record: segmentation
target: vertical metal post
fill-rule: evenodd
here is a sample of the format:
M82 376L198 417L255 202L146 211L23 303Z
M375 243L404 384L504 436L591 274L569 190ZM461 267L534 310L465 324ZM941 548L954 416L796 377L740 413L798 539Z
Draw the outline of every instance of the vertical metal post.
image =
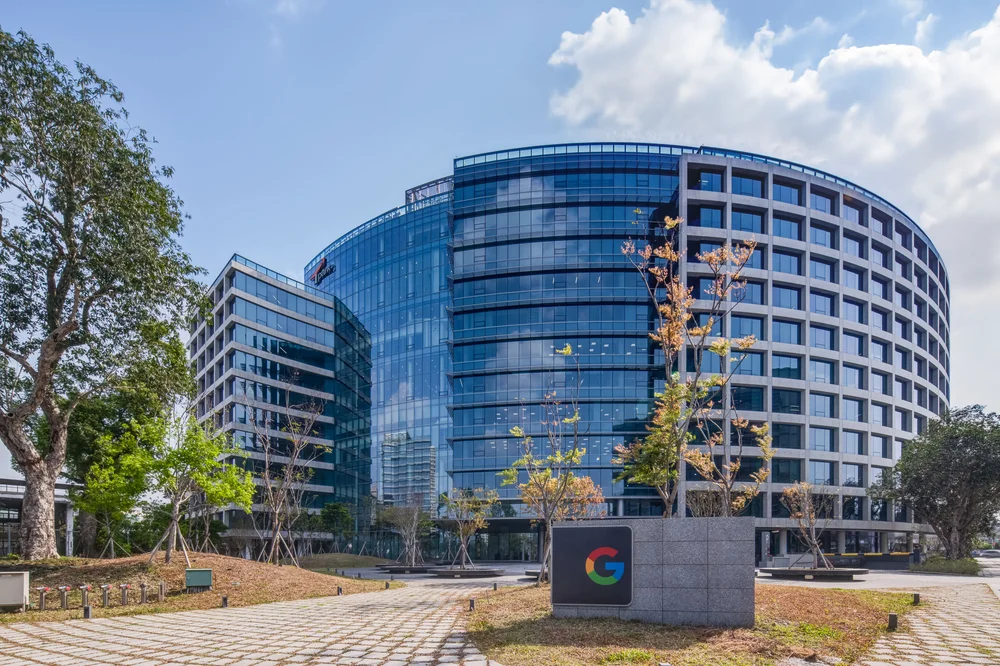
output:
M37 589L39 593L39 610L42 611L46 610L46 594L49 588L45 587L40 587L35 589Z
M337 589L337 596L342 596L343 594L343 588L340 586L338 586Z
M110 585L106 584L101 586L102 592L102 601L105 608L109 607L109 595Z
M888 631L893 632L897 630L898 624L898 618L896 613L890 613L888 619Z
M128 596L129 584L120 584L121 592L121 606L128 606Z
M61 609L64 610L68 610L68 593L71 587L67 586L59 586L60 595Z
M166 583L163 581L159 581L158 600L160 602L164 602L166 595Z
M140 604L147 604L147 584L143 581L140 585Z
M223 596L222 599L222 608L228 608L229 604L228 603L228 596Z
M83 619L91 619L92 617L92 611L91 606L87 605L86 604L83 608Z
M85 608L89 607L89 592L91 588L90 585L82 585L78 587L81 591L82 602L82 606Z

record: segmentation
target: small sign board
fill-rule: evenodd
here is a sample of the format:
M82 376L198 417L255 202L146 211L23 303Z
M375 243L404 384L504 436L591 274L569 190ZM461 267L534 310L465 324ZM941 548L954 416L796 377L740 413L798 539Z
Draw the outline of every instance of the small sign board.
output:
M632 584L633 554L632 531L628 526L604 526L594 524L577 526L557 526L553 528L551 587L552 604L585 605L628 606L632 601Z

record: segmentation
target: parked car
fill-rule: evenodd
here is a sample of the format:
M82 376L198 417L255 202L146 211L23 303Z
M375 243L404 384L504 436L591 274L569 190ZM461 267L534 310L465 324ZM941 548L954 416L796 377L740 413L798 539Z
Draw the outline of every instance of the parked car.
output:
M1000 550L991 549L989 550L985 550L981 551L980 557L989 558L1000 558Z

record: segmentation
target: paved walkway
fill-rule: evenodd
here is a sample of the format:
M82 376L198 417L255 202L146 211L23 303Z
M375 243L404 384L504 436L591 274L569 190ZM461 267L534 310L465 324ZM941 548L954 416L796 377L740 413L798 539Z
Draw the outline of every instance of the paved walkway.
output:
M358 664L388 666L455 664L486 666L489 662L466 640L465 613L459 601L484 594L494 581L452 582L427 579L408 582L408 587L395 590L237 608L102 619L0 626L0 666L36 666L40 664L153 666L202 664L223 666L280 666L307 664Z
M997 595L1000 589L1000 563L981 561L987 579L977 578L978 584L921 589L921 599L930 602L907 615L911 631L885 636L878 641L871 652L860 663L866 666L928 666L993 665L1000 664L1000 600Z

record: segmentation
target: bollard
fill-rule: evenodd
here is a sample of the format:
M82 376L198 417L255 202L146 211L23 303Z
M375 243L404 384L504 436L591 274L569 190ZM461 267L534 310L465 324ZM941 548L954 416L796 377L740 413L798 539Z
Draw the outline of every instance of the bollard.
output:
M166 583L163 581L159 581L158 600L160 602L164 602L166 595Z
M68 586L59 586L61 607L62 610L68 610L68 593L71 588Z
M493 590L496 591L498 590L498 585L495 581L493 584Z
M222 599L222 608L228 608L228 596L223 596Z
M128 591L131 585L127 584L120 584L121 594L121 606L128 606Z
M106 583L105 585L101 585L103 606L105 608L109 607L109 592L111 585Z
M139 584L140 590L140 604L147 604L147 583L143 582Z
M79 588L81 592L82 601L82 605L85 609L89 607L89 592L91 589L91 585L80 585Z
M390 575L390 581L394 580L394 575Z
M337 596L342 596L343 594L343 588L340 586L338 586L337 589Z
M475 609L475 600L474 598L469 600L469 611L474 611Z
M91 619L92 617L92 613L91 606L87 605L86 604L83 608L83 619Z
M896 613L890 613L888 620L888 631L892 632L897 630L898 624L898 618Z
M361 580L361 575L359 572L357 575L357 579Z
M918 593L914 593L913 596L913 605L919 605L920 601L920 594Z
M390 589L390 585L389 581L386 581L385 585L385 589L387 590Z
M39 610L43 611L46 610L45 604L46 602L46 593L51 589L48 587L37 587L36 589L39 593Z

